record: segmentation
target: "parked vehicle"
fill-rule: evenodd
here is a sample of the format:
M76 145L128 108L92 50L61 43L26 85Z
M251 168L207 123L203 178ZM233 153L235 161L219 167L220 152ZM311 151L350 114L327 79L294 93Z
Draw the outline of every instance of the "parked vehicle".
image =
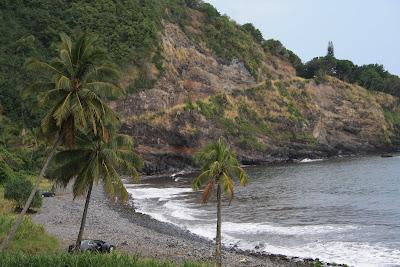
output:
M46 191L41 193L41 197L55 197L55 193L53 192Z
M83 252L94 252L105 253L109 253L113 252L116 248L116 247L108 242L100 240L83 240L81 243L80 247L80 251ZM70 245L68 249L69 252L73 252L75 248L75 245Z

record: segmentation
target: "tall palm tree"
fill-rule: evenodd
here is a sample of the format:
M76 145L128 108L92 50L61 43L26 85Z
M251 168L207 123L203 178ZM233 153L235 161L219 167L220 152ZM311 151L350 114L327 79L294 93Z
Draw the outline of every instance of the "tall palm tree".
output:
M82 240L93 184L102 182L106 193L112 199L117 198L118 201L125 202L128 200L128 194L122 182L118 173L122 171L127 172L134 179L138 178L138 171L142 166L142 162L138 155L134 152L132 138L128 136L119 134L112 134L108 142L102 138L91 133L87 134L81 134L77 136L77 143L75 148L62 151L56 154L54 159L55 167L51 172L50 176L55 178L57 184L61 184L65 187L74 179L73 190L74 198L86 194L86 199L78 237L77 237L75 249L78 250Z
M203 195L203 202L207 203L210 197L210 193L216 188L217 198L217 219L216 242L216 255L215 253L217 267L222 265L221 248L221 226L222 220L221 216L222 188L231 202L234 196L234 179L237 179L241 185L245 186L248 181L248 177L245 171L240 166L240 164L234 152L230 148L224 140L221 138L216 142L208 145L196 155L196 162L202 166L202 173L193 181L193 189L198 190L204 185L206 184Z
M32 87L41 90L40 97L44 106L49 108L42 121L41 128L43 135L53 143L52 147L37 178L33 189L23 209L7 237L0 246L0 252L8 247L21 223L30 205L42 179L59 145L65 144L70 146L74 145L76 128L84 128L89 129L95 134L107 139L106 123L111 120L117 120L117 116L104 101L104 98L122 93L122 89L115 84L118 78L118 72L115 67L106 63L107 54L96 46L96 38L90 35L78 34L74 41L65 34L60 34L61 42L58 48L58 57L48 63L35 59L28 60L26 65L28 69L36 73L37 80Z

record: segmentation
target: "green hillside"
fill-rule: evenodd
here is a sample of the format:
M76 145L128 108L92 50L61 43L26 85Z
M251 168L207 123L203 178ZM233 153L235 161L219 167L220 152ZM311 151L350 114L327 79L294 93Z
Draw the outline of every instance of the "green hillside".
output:
M38 91L33 91L30 85L34 75L24 69L24 62L32 56L49 61L54 55L60 32L72 33L78 31L94 33L99 36L99 45L108 50L111 61L120 66L128 78L122 84L132 94L151 88L165 74L164 53L161 39L164 29L164 23L169 22L178 25L199 51L211 51L220 63L228 64L236 59L241 62L258 83L273 77L264 64L272 55L296 69L298 75L308 79L314 79L319 83L324 81L324 75L333 76L346 82L358 84L370 90L382 91L394 95L400 95L400 79L384 70L381 65L356 66L350 61L334 59L334 55L322 56L304 64L294 53L284 47L278 40L265 40L260 32L251 24L240 25L233 21L227 15L221 15L212 5L196 0L101 0L95 2L87 0L80 1L72 0L5 0L0 2L0 145L1 149L0 160L16 161L20 164L12 164L17 169L32 169L40 159L40 140L36 140L35 129L39 126L43 107L37 101ZM387 115L388 120L397 125L393 115ZM275 68L279 68L278 63L272 62Z

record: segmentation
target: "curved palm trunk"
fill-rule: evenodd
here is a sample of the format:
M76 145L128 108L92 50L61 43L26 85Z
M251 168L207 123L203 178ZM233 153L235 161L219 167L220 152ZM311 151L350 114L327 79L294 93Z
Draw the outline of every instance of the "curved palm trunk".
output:
M80 246L82 239L85 225L86 221L87 214L88 208L90 202L91 194L93 186L93 180L92 183L90 185L87 195L85 203L83 215L82 216L80 228L77 240L75 246L75 250L78 251L80 250Z
M219 182L218 181L217 192L217 222L216 241L216 256L215 254L216 260L216 266L220 267L221 266L222 266L221 244L221 225L222 221L221 216L221 187Z
M32 202L35 195L38 190L40 183L44 176L50 162L54 156L55 153L57 148L60 144L61 142L61 138L58 138L51 150L41 170L39 175L36 180L34 187L23 209L19 215L16 221L8 235L1 245L0 249L0 253L1 252L8 248L12 240L14 239L16 232L22 223L24 217Z

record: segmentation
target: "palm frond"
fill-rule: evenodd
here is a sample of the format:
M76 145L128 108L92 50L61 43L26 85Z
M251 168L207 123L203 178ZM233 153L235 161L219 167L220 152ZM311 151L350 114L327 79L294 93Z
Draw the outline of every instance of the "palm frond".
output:
M192 186L194 190L199 190L203 184L207 181L208 181L213 178L211 175L211 171L209 170L207 170L203 172L198 176L197 176L195 180L193 181Z
M41 61L35 58L31 58L33 59L29 59L25 64L26 68L31 71L36 72L40 72L52 76L50 75L57 74L63 76L65 75L62 71L47 63Z
M246 185L248 181L248 177L245 171L240 166L240 164L234 152L223 138L221 138L216 142L205 146L201 151L197 153L195 158L197 163L201 164L203 172L193 181L193 189L198 190L203 184L207 183L203 196L203 200L209 198L210 188L213 182L220 184L231 202L234 196L234 178L238 179L241 185Z
M205 188L203 194L203 203L207 203L209 201L210 195L213 190L215 186L215 180L210 180L206 187Z
M92 82L85 84L85 87L90 90L94 92L98 95L104 99L108 99L122 97L125 93L125 91L120 87L114 84L109 82L95 81L96 82Z
M70 117L71 113L71 106L70 102L72 97L72 95L70 92L65 98L63 102L58 106L53 115L54 119L56 120L57 124L59 127Z
M227 195L230 201L233 199L234 193L234 183L231 177L229 176L224 172L222 175L222 179L221 180L225 194Z
M70 37L66 34L64 33L60 33L61 45L61 49L65 49L69 51L70 54L72 50L72 41Z

